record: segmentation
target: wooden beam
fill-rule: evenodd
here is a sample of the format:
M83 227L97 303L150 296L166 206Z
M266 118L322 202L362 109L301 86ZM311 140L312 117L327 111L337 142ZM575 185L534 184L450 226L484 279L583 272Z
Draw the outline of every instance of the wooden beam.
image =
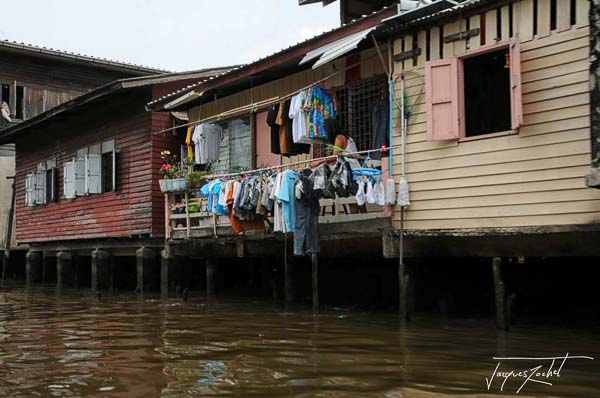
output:
M399 62L417 57L421 54L421 48L417 47L417 48L402 52L402 53L394 55L393 58L394 62Z
M444 43L448 43L473 37L479 35L480 31L480 28L475 28L468 30L449 35L444 37Z

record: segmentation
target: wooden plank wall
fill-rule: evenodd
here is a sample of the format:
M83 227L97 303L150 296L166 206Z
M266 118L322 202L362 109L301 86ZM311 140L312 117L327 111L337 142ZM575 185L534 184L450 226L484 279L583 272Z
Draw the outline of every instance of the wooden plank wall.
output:
M144 111L143 107L150 97L149 92L136 95L112 100L99 106L95 112L89 111L55 124L52 129L36 129L35 137L24 135L17 140L16 170L17 186L16 228L17 242L22 243L95 238L122 237L151 233L152 207L151 184L156 184L153 180L153 165L151 161L151 143L148 137L152 115ZM118 155L117 168L117 192L92 195L68 200L63 198L63 164L74 157L77 149L114 138ZM37 162L56 157L59 174L59 202L33 207L25 207L25 175L35 169Z
M557 28L550 30L549 0L538 0L537 33L533 26L533 0L523 0L512 3L513 36L519 36L521 46L524 120L519 134L459 143L455 141L426 142L426 119L424 103L424 83L425 45L416 66L407 61L395 64L395 72L405 71L408 102L414 113L409 122L407 142L407 173L411 194L411 205L405 215L405 229L442 229L584 224L600 222L600 191L586 188L584 178L590 167L590 120L588 55L589 51L588 0L577 0L574 27L568 20L570 1L559 1ZM470 28L483 26L484 41L480 36L443 45L443 58L452 57L483 45L492 45L509 38L509 5L469 17ZM431 45L431 60L439 59L439 33L442 28L445 36L465 29L467 19L463 18L430 29ZM394 145L400 145L400 118L395 110ZM399 54L403 39L410 44L411 36L395 39L394 50ZM401 156L394 156L394 175L400 175ZM394 214L394 226L400 228L400 211L397 207ZM398 82L395 96L402 96ZM496 23L500 12L500 29ZM422 30L419 39L427 34Z

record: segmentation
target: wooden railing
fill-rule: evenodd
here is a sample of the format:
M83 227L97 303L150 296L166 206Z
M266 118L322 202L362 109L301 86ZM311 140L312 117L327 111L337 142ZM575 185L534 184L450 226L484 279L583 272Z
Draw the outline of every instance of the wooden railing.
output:
M165 194L165 223L167 239L183 239L225 236L234 234L227 216L207 212L208 198L195 197L194 192L172 192ZM320 203L321 207L319 221L322 224L340 223L364 220L369 220L386 217L382 206L369 204L362 208L357 207L354 197L349 198L321 199ZM268 217L266 221L272 225L272 217Z

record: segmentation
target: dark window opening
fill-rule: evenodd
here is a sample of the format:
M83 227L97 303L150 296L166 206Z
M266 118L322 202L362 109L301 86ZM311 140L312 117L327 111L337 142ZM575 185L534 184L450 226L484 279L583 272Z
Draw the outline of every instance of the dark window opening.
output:
M101 178L102 178L101 185L102 183L102 192L112 192L116 190L113 184L113 155L112 151L107 153L102 154L101 164L102 170Z
M14 111L16 119L23 119L23 110L24 90L23 86L17 86L16 89L16 103L15 101L16 108Z
M533 0L533 34L536 35L537 35L538 31L538 0Z
M480 40L480 46L482 46L486 44L486 14L485 12L480 14L480 36L479 34Z
M444 46L444 39L443 41L444 35L444 31L443 26L440 26L439 33L439 39L438 37L439 42L438 47L439 45L439 59L443 59L444 57L444 50L443 52Z
M576 24L576 4L577 4L576 0L570 0L570 25L572 26Z
M46 203L51 203L57 201L57 181L58 183L56 168L51 168L46 170L45 178L46 180L45 187L46 185Z
M509 21L509 38L512 37L513 37L513 3L509 4L509 17L508 15Z
M7 84L2 84L1 90L1 94L0 100L5 102L8 104L10 104L10 86Z
M502 36L502 29L501 31L502 26L501 9L499 8L497 9L496 10L496 39L500 39Z
M474 57L464 59L464 88L465 110L465 136L470 137L511 130L511 124L510 70L508 66L508 55L507 48Z
M426 54L425 53L426 58L426 62L430 60L431 53L430 55L431 49L431 32L432 31L428 30L426 32L426 50L425 48Z
M550 30L556 30L557 26L557 0L550 0Z

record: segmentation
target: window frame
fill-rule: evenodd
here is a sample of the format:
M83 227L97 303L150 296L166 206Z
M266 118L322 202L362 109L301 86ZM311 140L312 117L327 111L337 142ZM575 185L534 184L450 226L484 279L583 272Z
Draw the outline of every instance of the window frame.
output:
M464 60L470 58L479 56L505 48L510 52L511 47L518 38L502 41L495 44L468 51L457 56L458 64L458 103L459 131L458 142L466 142L494 138L519 134L519 127L509 129L504 131L482 134L476 136L468 137L466 135L465 95L464 78ZM509 89L511 90L510 99L511 103L510 110L511 125L512 127L514 117L515 107L512 91L513 87L512 70L509 82ZM513 61L511 55L511 66ZM521 73L519 69L519 74ZM521 115L522 118L522 110Z
M92 195L99 195L117 191L117 166L116 162L117 158L116 144L114 138L77 149L74 157L70 160L63 163L63 199L75 199L78 197L86 197ZM105 190L105 178L109 178L104 175L104 159L106 154L112 154L112 163L111 168L112 174L110 178L111 190ZM72 178L73 181L67 181L66 167L73 167L74 172ZM67 196L67 184L74 184L73 191L73 196ZM96 165L97 173L91 174L90 167L93 159ZM98 192L90 192L90 188L98 188ZM91 180L92 177L99 179L94 184ZM82 189L78 189L78 185L82 185ZM83 173L83 178L78 174ZM82 170L78 170L82 164Z

